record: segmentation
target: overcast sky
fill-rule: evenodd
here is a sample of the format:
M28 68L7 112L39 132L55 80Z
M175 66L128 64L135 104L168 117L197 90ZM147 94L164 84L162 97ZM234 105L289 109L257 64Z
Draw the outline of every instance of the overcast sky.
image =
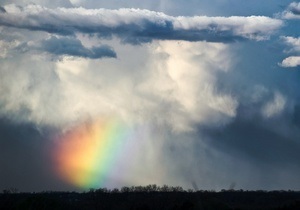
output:
M287 0L244 1L230 0L113 0L109 1L95 0L0 0L0 190L13 187L23 191L66 190L83 190L91 188L155 184L161 185L166 184L192 188L220 190L229 188L257 190L291 189L300 190L300 90L300 3Z

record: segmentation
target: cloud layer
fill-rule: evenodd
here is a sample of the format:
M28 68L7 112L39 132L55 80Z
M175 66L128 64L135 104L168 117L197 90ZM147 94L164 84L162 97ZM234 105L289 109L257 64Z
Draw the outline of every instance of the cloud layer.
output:
M176 40L199 41L226 42L231 42L235 40L246 39L244 38L259 40L265 39L282 26L282 21L263 16L254 16L244 17L240 16L224 17L209 17L205 16L183 17L177 17L169 16L163 13L155 12L147 10L131 9L122 9L116 10L100 9L66 8L51 9L35 5L31 5L22 7L11 4L4 7L5 11L0 13L0 25L31 30L45 31L45 32L63 35L73 35L77 32L91 34L95 34L101 37L106 37L117 36L124 42L137 44L154 40Z

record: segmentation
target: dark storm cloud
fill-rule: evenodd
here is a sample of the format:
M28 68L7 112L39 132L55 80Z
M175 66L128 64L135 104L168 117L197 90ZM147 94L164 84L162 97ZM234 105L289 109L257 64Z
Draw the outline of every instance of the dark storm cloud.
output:
M52 54L60 56L63 55L67 55L81 57L87 58L96 59L104 57L111 57L115 58L116 57L116 53L114 52L112 48L106 45L96 47L92 47L91 49L84 47L80 41L74 38L61 38L51 37L50 39L44 40L41 43L40 50L42 50Z
M165 14L147 10L131 9L122 9L116 10L100 9L92 10L81 8L65 8L51 9L35 5L20 8L14 5L5 6L7 13L0 13L0 25L31 30L33 31L37 30L60 35L73 35L77 32L91 34L95 34L101 37L117 36L124 42L136 44L146 42L150 42L155 39L160 40L175 40L198 41L225 42L229 42L242 39L253 39L258 40L265 39L282 26L282 21L263 16L254 16L244 17L240 16L224 17L213 17L201 16L187 17L183 16L177 17L169 16Z
M63 56L70 56L87 58L92 59L98 59L106 57L113 58L117 57L116 53L113 48L107 45L94 46L90 48L84 47L81 41L73 37L57 37L53 36L47 39L33 43L31 42L27 42L21 43L11 49L16 53L22 53L35 51L39 52L46 52L54 56L60 57Z
M212 146L233 156L264 164L270 164L273 166L283 165L287 163L292 164L298 164L298 160L300 159L300 145L297 139L300 136L296 133L292 136L287 136L280 134L275 130L265 127L257 122L262 120L260 119L254 119L250 121L238 119L232 123L225 127L219 130L207 131L207 133L210 138L209 142ZM300 130L297 129L298 133Z
M0 5L0 13L6 13L6 10L2 7Z
M51 146L49 139L52 132L50 129L41 129L30 123L20 124L16 124L11 121L2 118L0 121L0 166L1 170L0 177L0 190L11 188L11 187L16 188L21 191L36 191L60 189L70 189L70 187L62 183L55 177L51 171L51 161L49 151L49 146Z
M255 164L268 164L272 167L279 168L283 165L293 164L299 166L298 161L300 157L300 148L299 99L299 84L298 80L299 76L299 71L288 72L284 70L279 66L274 65L280 58L278 51L271 51L266 47L262 48L262 43L245 43L247 46L247 52L243 52L239 51L240 56L244 56L248 59L243 58L244 63L239 65L239 67L226 75L220 75L218 85L222 88L230 86L233 93L238 99L240 103L235 117L232 122L222 128L212 129L203 129L210 140L208 141L211 146L234 157L241 158L247 161L251 161ZM290 37L287 41L290 43L295 43L299 40ZM269 46L275 46L278 40L271 40ZM254 69L252 63L257 63ZM300 167L298 172L300 173Z
M260 119L244 120L246 119L236 119L232 122L221 129L208 129L205 131L202 130L202 135L204 135L204 141L209 149L213 151L217 151L223 159L217 160L215 157L214 168L214 173L219 173L219 179L226 177L229 186L230 181L237 183L237 188L250 189L266 189L270 190L287 189L299 190L300 186L298 180L300 173L299 159L300 157L299 128L288 135L278 132L276 126L272 128L262 124ZM264 121L265 124L269 125L273 122Z

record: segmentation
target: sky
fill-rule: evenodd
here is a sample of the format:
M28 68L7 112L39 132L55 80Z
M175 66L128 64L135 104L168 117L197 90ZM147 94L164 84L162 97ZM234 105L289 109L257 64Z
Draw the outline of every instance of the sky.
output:
M186 189L198 189L217 190L225 189L268 190L300 190L300 91L300 2L287 0L244 1L230 0L130 0L126 1L116 0L107 1L97 0L0 0L0 190L14 188L20 191L79 191L102 187L117 188L124 186L156 184L161 185L181 186Z

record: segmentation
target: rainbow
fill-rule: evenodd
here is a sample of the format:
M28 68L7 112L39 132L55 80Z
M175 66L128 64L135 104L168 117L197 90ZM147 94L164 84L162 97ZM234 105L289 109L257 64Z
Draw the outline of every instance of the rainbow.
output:
M75 127L61 137L57 143L56 147L54 150L53 155L55 162L55 170L60 178L75 186L85 189L97 187L102 187L106 180L118 166L120 155L126 146L127 140L133 136L133 130L120 121L115 119L108 119L104 120L99 120L92 122L85 123Z

